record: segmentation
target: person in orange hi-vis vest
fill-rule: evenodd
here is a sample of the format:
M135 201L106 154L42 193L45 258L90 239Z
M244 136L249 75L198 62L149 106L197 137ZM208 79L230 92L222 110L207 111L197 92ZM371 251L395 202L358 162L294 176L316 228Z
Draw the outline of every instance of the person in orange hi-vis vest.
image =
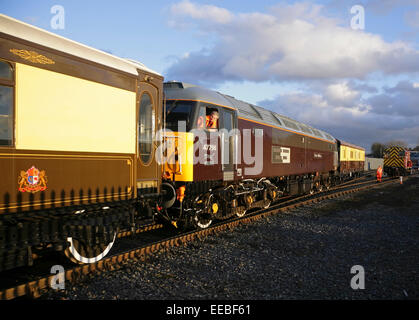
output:
M206 127L209 129L217 129L218 125L218 121L219 115L217 111L213 111L210 116L206 116Z
M376 177L377 175L377 182L381 182L383 171L380 165L377 170Z

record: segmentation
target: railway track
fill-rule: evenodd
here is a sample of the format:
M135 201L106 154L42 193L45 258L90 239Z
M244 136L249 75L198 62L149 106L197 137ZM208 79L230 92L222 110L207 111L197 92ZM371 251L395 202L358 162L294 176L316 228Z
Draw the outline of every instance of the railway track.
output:
M373 180L357 182L364 177L354 180L349 184L336 186L326 191L310 195L305 195L294 198L285 199L272 205L266 209L256 210L240 218L236 218L216 223L206 229L180 233L179 231L173 229L165 228L159 224L152 224L145 226L133 232L123 232L118 234L118 238L124 238L128 239L135 234L143 233L142 237L149 235L146 239L135 239L135 242L144 242L131 248L129 244L124 246L110 256L92 264L73 266L75 265L67 262L63 264L65 270L63 275L66 282L74 282L81 281L86 275L97 272L116 270L130 259L143 261L154 252L176 246L182 245L196 239L200 239L208 235L234 228L241 224L249 223L262 218L292 209L296 207L333 198L363 190L383 186L392 183L399 183L398 179L385 178L382 183L378 184ZM43 291L50 287L50 284L57 279L57 275L49 273L48 275L42 274L21 276L22 280L16 280L16 284L0 288L0 300L8 300L26 296L32 298L37 298L41 296ZM54 263L46 263L48 271ZM32 280L26 280L29 276ZM158 230L161 234L156 234Z

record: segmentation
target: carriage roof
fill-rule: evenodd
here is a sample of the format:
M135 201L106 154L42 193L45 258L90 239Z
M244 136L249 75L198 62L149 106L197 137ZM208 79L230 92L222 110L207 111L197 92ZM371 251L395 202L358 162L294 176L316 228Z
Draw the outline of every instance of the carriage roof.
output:
M125 59L88 46L47 31L7 16L3 14L0 14L0 32L56 50L78 57L131 74L137 77L138 73L137 69L158 75L160 76L160 74L148 68L141 63L134 60Z

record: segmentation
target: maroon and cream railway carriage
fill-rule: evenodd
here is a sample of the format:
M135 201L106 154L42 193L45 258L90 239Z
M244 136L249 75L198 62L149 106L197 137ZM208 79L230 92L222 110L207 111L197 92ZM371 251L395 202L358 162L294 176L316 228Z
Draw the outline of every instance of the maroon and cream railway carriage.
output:
M272 201L285 194L290 195L319 191L330 186L338 168L338 153L336 140L327 133L273 112L220 93L189 84L178 82L166 82L164 86L167 129L173 131L166 134L167 147L165 151L168 155L175 154L176 161L164 166L167 183L172 183L177 193L177 200L167 216L174 224L191 222L202 228L209 226L214 218L221 219L235 215L242 216L251 207L268 207ZM216 129L208 127L208 119L215 111L219 117Z
M354 177L359 175L364 171L365 157L365 149L361 147L341 140L337 140L338 147L339 151L339 171L341 179L345 179Z
M154 197L160 192L161 168L154 157L156 144L152 137L161 125L161 114L163 77L140 63L117 57L10 18L0 14L0 263L0 271L31 263L34 250L49 248L65 251L71 259L81 262L90 262L98 260L106 254L114 242L117 230L134 227L148 219L156 202Z

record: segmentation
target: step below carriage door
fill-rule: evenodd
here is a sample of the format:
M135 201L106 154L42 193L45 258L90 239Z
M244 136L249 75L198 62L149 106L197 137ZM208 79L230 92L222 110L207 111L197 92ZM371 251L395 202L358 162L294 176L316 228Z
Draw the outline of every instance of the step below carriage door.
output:
M139 82L138 86L137 121L137 155L138 159L137 178L137 189L139 194L151 193L158 192L159 184L159 179L161 175L159 171L159 166L155 157L156 145L155 141L154 141L156 129L158 125L157 118L159 107L159 93L156 87L146 82Z
M235 111L224 108L221 108L222 114L221 120L222 122L221 128L222 127L220 139L221 145L221 156L223 176L223 180L226 181L234 180L234 172L237 165L237 161L233 158L238 155L236 150L237 144L237 136L234 129L237 129L237 116Z

